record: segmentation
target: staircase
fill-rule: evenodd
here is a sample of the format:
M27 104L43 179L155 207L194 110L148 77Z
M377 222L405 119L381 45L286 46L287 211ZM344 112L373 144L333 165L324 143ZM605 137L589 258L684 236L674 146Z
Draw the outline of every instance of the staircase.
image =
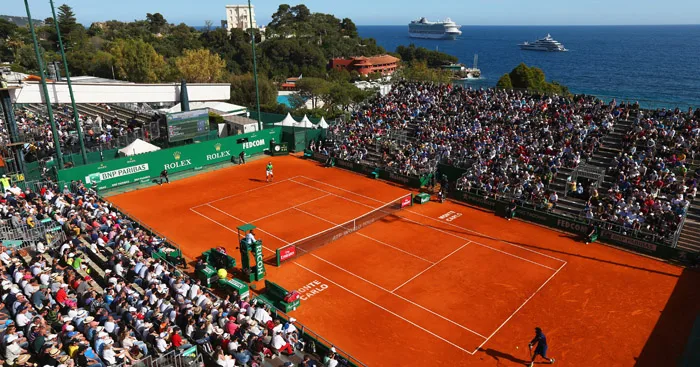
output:
M690 206L677 244L677 248L696 253L700 252L700 205L696 199Z
M602 138L600 147L592 156L587 163L588 165L606 170L605 178L598 191L605 191L611 187L616 181L616 177L608 174L607 171L613 161L621 151L622 141L625 135L632 127L632 122L625 120L618 120L615 125L614 130ZM585 200L570 196L565 196L567 180L573 173L575 169L567 168L560 168L549 187L551 189L561 193L555 212L562 214L576 217L582 215L585 208Z

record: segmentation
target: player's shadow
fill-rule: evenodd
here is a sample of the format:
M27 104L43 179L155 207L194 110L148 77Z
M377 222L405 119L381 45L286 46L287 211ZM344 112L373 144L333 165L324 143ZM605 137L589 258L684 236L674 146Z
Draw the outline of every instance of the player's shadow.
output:
M517 358L509 354L492 349L488 348L489 349L479 348L479 351L482 352L496 360L496 362L500 362L501 360L505 360L521 364L529 364L529 361Z
M265 182L264 180L255 178L249 178L250 181L257 182Z

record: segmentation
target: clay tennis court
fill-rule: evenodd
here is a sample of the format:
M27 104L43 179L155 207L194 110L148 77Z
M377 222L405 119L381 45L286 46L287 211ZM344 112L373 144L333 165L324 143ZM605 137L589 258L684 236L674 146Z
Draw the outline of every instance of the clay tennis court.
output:
M675 364L681 355L694 320L700 309L700 277L696 272L599 244L584 246L565 234L519 221L508 222L489 213L454 202L432 203L404 208L334 242L277 267L267 265L268 278L288 289L297 289L302 295L301 307L291 313L298 320L369 366L393 366L522 365L528 358L527 346L536 325L542 327L549 338L550 353L560 365L652 366ZM108 198L116 205L177 243L189 259L212 247L225 246L233 256L238 257L236 227L249 222L258 226L257 238L262 239L268 258L277 248L324 231L400 200L409 190L338 169L328 169L292 156L272 159L275 166L275 183L264 182L264 161L258 161Z

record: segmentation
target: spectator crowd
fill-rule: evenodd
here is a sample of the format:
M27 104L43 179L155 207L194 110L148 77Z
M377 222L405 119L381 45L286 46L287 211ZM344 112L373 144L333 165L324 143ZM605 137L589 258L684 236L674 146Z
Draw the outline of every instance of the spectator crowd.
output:
M689 164L697 155L700 136L700 109L683 112L679 109L671 110L662 109L654 111L639 110L631 130L626 133L623 140L623 149L608 170L616 179L614 185L606 192L600 193L592 191L586 209L586 218L593 218L616 224L632 230L643 230L667 238L675 233L690 203L697 196L697 185L700 178L700 169L689 173Z
M614 101L607 103L592 96L548 96L530 92L419 83L403 81L396 84L391 92L357 108L349 119L332 126L329 135L334 139L334 146L324 148L326 153L345 159L382 165L386 169L408 175L416 175L436 171L438 161L466 170L455 186L461 190L474 190L489 195L510 197L547 208L555 207L559 198L556 192L547 188L561 168L575 168L591 159L602 145L603 138L613 131L620 120L635 121L632 130L625 135L623 152L607 171L618 179L609 191L599 193L595 187L584 193L577 187L569 189L580 194L587 202L583 215L632 229L643 229L662 236L675 232L689 202L697 193L698 172L689 172L688 159L693 159L698 149L700 110L641 110L638 104L619 104Z
M221 298L212 293L206 286L160 258L154 258L154 253L173 251L160 240L142 230L79 182L61 188L46 186L38 191L7 189L0 200L1 227L17 229L43 219L52 219L62 227L66 239L52 246L41 242L30 250L0 245L0 280L2 284L0 308L0 365L13 366L31 365L94 367L125 365L141 365L144 358L162 356L174 351L181 352L194 346L206 355L205 364L220 366L260 366L265 359L306 349L292 318L285 320L276 316L268 306L233 292ZM332 353L326 357L326 366L336 366L339 359ZM305 366L319 365L309 358Z
M25 160L29 162L40 160L50 157L55 153L53 136L50 123L47 115L29 107L15 109L15 118L21 140L26 143L24 147ZM136 129L142 126L133 119L125 123L113 114L108 104L99 107L104 109L104 118L98 115L95 119L87 115L79 116L83 130L85 146L89 149L100 147L104 150L117 146L113 144L121 137L126 137L134 135ZM54 118L56 123L58 136L63 154L79 152L79 142L72 110L67 106L54 106ZM10 143L10 135L4 123L0 126L0 146L5 146Z

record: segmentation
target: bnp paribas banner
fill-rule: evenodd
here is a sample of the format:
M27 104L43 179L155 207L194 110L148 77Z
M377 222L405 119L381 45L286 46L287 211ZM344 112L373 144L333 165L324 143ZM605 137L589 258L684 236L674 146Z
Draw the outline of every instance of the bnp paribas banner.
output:
M258 154L269 148L271 139L280 142L280 128L273 128L211 141L207 141L113 160L59 171L59 181L80 180L89 185L96 184L99 190L118 186L158 177L163 169L167 169L171 173L203 167L212 164L230 160L232 157L236 157L244 150L247 155Z

